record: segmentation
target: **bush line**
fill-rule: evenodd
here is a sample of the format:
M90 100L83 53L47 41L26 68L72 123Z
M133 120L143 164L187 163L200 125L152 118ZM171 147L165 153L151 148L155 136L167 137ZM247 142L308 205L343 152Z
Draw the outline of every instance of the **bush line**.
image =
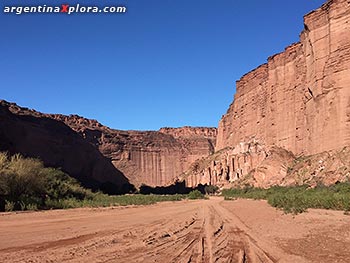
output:
M304 212L309 208L331 209L336 210L343 210L348 214L350 210L350 182L343 182L345 183L340 183L330 186L319 185L314 188L310 188L308 185L286 187L276 186L266 189L249 187L229 189L223 190L222 193L226 200L230 200L238 198L263 199L268 201L271 206L282 209L287 213L292 213L296 214Z
M89 189L82 187L78 181L58 169L44 167L43 163L39 159L25 158L18 154L13 156L9 156L5 153L0 152L0 211L31 210L54 209L62 209L84 207L99 207L114 206L137 205L147 205L165 201L179 201L185 199L200 199L205 197L197 190L191 192L187 195L143 195L139 194L114 196L104 194L100 192L93 192Z

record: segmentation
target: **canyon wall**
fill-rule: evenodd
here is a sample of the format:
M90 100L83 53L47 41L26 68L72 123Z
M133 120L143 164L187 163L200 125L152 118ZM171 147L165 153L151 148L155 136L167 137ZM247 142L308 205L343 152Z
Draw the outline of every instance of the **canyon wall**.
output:
M60 168L71 176L79 180L84 186L102 190L108 193L126 193L133 189L127 178L116 168L112 164L109 159L102 155L97 149L87 142L78 134L62 122L53 119L33 111L21 108L14 105L0 100L0 151L5 151L11 154L20 153L27 157L39 158L46 166L51 167Z
M255 139L267 145L276 145L292 152L297 155L304 154L314 154L329 150L340 148L350 143L350 20L350 2L346 0L330 0L317 10L307 14L304 18L305 27L300 36L300 42L287 47L284 52L268 58L268 62L243 76L236 84L236 93L233 102L219 123L216 150L222 149L228 146L234 146L241 142L245 142Z
M50 119L69 127L76 133L72 135L72 141L79 140L93 147L129 180L129 182L137 186L144 184L151 186L165 186L171 184L176 180L177 176L189 168L191 163L199 158L203 158L214 152L214 148L216 136L216 128L197 127L169 128L163 128L158 131L124 131L112 129L101 124L97 121L84 118L77 115L44 114L36 111L20 107L13 103L9 103L2 101L1 103L15 116L27 116ZM81 162L80 154L77 149L77 162ZM47 148L51 148L52 144L48 144ZM32 142L27 141L28 146ZM18 143L12 142L15 146ZM56 158L62 158L57 155ZM43 153L38 156L42 157Z
M350 180L350 164L344 157L349 155L350 133L350 0L330 0L318 9L304 16L304 29L300 35L300 42L288 46L283 52L268 58L267 63L260 66L243 76L236 84L236 92L234 99L227 112L219 122L216 149L216 153L203 160L196 161L182 176L188 186L195 186L199 184L210 184L225 187L252 185L258 187L268 187L274 185L313 184L321 183L330 184L340 181Z
M151 186L165 186L171 184L176 180L177 176L189 168L191 163L200 158L205 157L214 152L216 128L192 128L186 127L184 128L172 129L171 132L167 129L162 129L159 131L121 131L108 129L100 130L94 130L86 129L82 134L92 142L94 141L101 152L106 156L111 159L112 163L125 174L132 183L138 186L144 184ZM174 132L179 133L179 135L174 136Z

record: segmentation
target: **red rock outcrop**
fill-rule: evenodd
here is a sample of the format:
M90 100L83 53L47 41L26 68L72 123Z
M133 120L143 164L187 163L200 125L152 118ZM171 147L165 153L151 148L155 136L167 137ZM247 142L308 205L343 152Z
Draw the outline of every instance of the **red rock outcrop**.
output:
M160 129L159 132L171 135L175 138L187 138L202 137L210 139L214 142L217 135L217 129L215 128L201 127L195 127L185 126L180 128L175 128L165 127Z
M204 158L193 163L188 171L186 171L180 178L186 181L186 186L190 187L194 187L200 184L215 185L222 187L231 187L237 185L250 185L258 187L267 187L281 184L287 173L289 163L295 159L294 155L286 150L276 146L268 147L255 141L245 143L241 143L233 147L229 147L215 153L207 158Z
M323 151L341 148L350 143L350 25L350 2L346 0L330 0L320 8L310 13L304 17L305 28L300 36L300 42L290 46L283 52L269 58L267 63L250 72L237 81L235 97L227 112L222 118L219 124L216 149L219 150L254 138L268 145L275 145L286 149L296 154L315 154Z
M216 138L216 128L207 128L203 127L163 128L158 131L124 131L111 129L101 124L95 120L91 120L75 115L45 114L32 110L20 107L15 104L11 104L7 103L10 111L17 115L27 115L39 118L43 117L52 119L65 124L78 133L83 140L93 146L114 164L113 165L125 175L131 183L137 186L144 184L151 186L165 186L173 183L177 176L189 168L191 163L200 158L207 156L213 152Z

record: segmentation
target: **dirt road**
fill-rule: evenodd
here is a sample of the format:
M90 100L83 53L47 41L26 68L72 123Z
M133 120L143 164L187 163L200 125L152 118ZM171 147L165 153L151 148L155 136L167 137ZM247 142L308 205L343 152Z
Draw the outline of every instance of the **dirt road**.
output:
M0 214L0 262L144 262L265 262L350 262L350 217L336 211L314 210L294 217L272 208L263 201L240 200L236 201L224 201L220 198L213 198L209 200L160 203L152 206L104 208L98 209L80 209L11 214Z

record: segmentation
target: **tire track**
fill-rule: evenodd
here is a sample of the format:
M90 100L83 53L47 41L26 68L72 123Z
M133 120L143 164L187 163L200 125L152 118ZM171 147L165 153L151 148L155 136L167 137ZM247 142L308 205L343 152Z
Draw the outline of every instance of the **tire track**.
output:
M214 199L182 203L166 207L159 205L160 214L154 213L150 215L147 208L140 208L146 218L131 218L128 222L128 210L112 211L105 219L111 222L108 228L102 226L97 229L92 228L90 233L83 235L78 232L74 235L66 235L60 234L60 238L53 238L46 242L29 243L0 250L0 256L4 262L89 262L147 263L156 262L179 263L225 263L229 262L252 263L260 262L267 263L278 262L281 257L284 263L289 257L291 262L300 262L264 240L260 240L235 214L224 207L221 200ZM82 224L79 220L85 220L85 228L97 223L93 219L76 218L77 225ZM132 216L137 215L134 207ZM97 218L101 218L99 214L95 214Z

